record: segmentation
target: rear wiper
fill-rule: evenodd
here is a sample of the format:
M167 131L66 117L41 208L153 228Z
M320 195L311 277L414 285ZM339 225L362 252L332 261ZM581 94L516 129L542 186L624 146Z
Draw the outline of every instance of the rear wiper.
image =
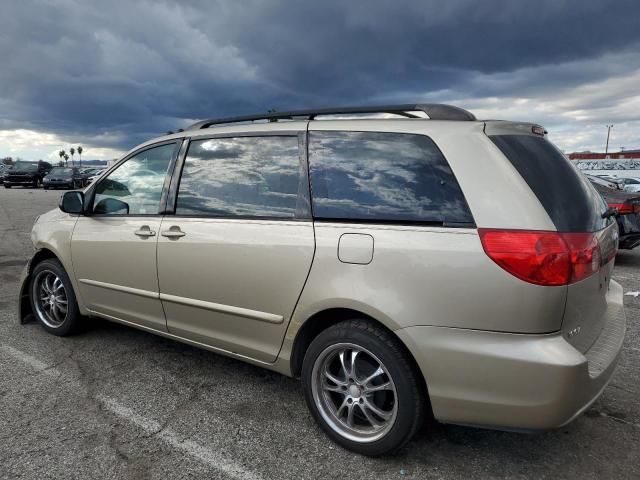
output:
M604 219L619 215L618 214L618 209L614 208L609 208L600 216Z

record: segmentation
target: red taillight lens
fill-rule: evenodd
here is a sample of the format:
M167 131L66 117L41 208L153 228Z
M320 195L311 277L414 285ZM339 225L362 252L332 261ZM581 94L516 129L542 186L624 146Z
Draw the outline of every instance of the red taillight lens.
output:
M640 208L635 208L639 206L637 206L627 203L609 203L608 206L609 208L613 208L617 209L619 214L626 214L637 213L640 209Z
M489 257L506 271L519 278L530 283L547 286L567 285L585 278L599 270L601 261L597 238L592 233L564 233L541 231L478 229L483 248Z

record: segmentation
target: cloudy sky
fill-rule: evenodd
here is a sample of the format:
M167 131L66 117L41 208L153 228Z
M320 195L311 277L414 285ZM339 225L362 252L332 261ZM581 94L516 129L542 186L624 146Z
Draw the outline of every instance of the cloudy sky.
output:
M566 151L604 149L607 124L613 124L611 150L640 148L640 2L636 0L393 0L389 1L367 0L218 0L145 1L121 0L5 0L0 18L0 156L55 159L59 149L82 143L86 158L112 159L142 141L201 118L311 107L398 102L449 102L472 110L478 117L535 121L546 126L553 141Z

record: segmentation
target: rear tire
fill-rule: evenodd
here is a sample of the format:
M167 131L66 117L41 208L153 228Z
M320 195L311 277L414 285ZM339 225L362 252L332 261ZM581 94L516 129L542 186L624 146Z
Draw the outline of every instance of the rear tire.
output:
M302 368L302 381L305 400L315 420L332 440L349 450L366 455L376 456L395 452L407 443L423 423L427 397L421 377L399 341L387 331L369 320L355 319L336 324L322 332L313 340L305 355Z
M47 332L60 336L70 335L76 331L80 322L80 314L72 284L62 264L56 259L46 259L35 266L31 275L30 296L31 306L35 317Z
M12 186L13 185L7 184L5 182L4 186L5 188L10 189Z

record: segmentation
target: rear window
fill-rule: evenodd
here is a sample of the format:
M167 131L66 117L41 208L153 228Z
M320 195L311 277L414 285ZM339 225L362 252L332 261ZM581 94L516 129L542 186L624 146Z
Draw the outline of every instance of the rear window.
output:
M309 144L309 160L314 218L320 219L410 223L433 223L448 226L473 226L473 219L459 186L447 162L432 140L424 135L368 132L347 132L327 131L323 132L311 132Z
M542 204L559 232L594 232L606 227L608 221L601 216L607 207L606 203L585 177L581 175L564 155L548 141L542 137L527 135L498 135L490 137L527 183Z

